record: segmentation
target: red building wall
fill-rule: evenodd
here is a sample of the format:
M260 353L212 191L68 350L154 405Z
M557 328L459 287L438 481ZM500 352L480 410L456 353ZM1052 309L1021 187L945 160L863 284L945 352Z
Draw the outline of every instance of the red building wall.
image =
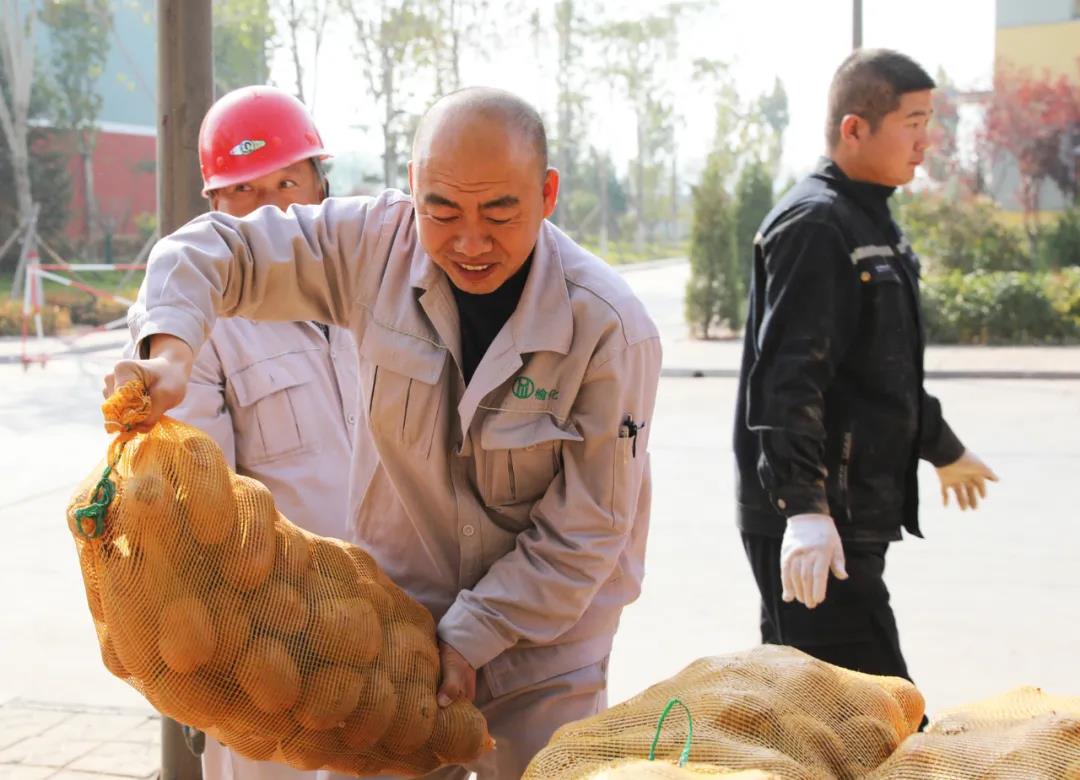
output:
M99 238L106 231L116 236L133 235L138 233L136 217L142 214L154 214L156 210L156 190L155 175L156 139L152 135L106 131L99 131L92 160L93 188L97 201L99 225L92 233ZM69 238L76 241L86 235L86 201L81 158L72 150L68 165L72 189L69 217L65 232Z

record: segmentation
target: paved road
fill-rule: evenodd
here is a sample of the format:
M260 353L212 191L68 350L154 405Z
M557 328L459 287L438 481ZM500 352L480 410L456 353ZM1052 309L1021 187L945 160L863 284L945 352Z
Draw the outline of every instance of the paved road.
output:
M949 381L935 386L956 429L1004 478L980 513L963 513L938 507L932 470L924 473L924 540L909 540L893 547L889 575L911 668L933 705L951 705L1019 683L1041 684L1052 690L1080 694L1074 656L1080 644L1080 519L1073 494L1080 468L1080 382ZM140 705L142 699L101 669L63 511L72 488L95 466L107 441L97 422L98 380L109 359L99 355L24 372L15 366L0 367L4 391L0 407L0 525L8 534L0 550L2 581L9 603L0 616L0 703L14 698L106 705ZM733 379L664 379L653 429L653 454L656 485L647 579L642 599L627 612L612 666L612 699L621 699L700 655L744 648L754 643L756 598L731 520L733 466L729 450Z

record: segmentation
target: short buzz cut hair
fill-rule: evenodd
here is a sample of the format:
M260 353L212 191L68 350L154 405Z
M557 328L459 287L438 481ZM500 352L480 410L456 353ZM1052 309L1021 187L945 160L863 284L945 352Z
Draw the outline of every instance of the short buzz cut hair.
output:
M849 55L834 74L829 93L826 132L827 149L833 150L839 142L842 122L845 115L853 114L865 119L870 125L872 133L876 131L885 115L897 109L903 94L935 88L935 82L917 62L902 53L887 49L860 49Z
M549 162L548 141L543 121L537 110L529 103L511 92L487 87L467 87L453 92L437 100L422 117L413 136L412 159L417 160L420 145L427 141L436 126L443 117L464 113L500 122L528 143L534 150L539 161L541 176L547 173Z

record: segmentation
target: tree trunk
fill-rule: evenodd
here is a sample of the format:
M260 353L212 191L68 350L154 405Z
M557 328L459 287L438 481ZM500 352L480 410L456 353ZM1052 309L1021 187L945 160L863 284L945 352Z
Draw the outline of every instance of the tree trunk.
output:
M676 148L673 135L671 152L672 156L671 165L671 189L670 193L671 199L671 219L668 239L673 242L677 241L678 237L678 223L679 213L677 157L676 152Z
M450 18L451 40L451 61L452 65L451 72L452 83L451 84L451 91L457 91L460 87L460 33L458 29L456 16L457 8L456 0L450 0Z
M382 125L384 140L384 185L388 188L394 187L396 183L397 167L397 136L393 126L395 117L394 66L389 48L385 43L382 49L382 98L384 102L384 117Z
M29 149L27 128L26 123L15 126L15 136L13 148L10 150L13 167L17 203L20 221L29 217L32 209L32 198L31 181L29 171Z
M28 116L35 61L35 25L37 18L36 6L28 8L17 0L4 0L2 7L4 21L3 35L0 39L0 56L9 86L0 97L0 133L6 142L6 150L12 165L19 224L25 224L31 217L33 206L29 169L30 153L28 141ZM22 269L17 268L11 295L16 296L21 293Z
M299 48L298 31L300 21L297 15L295 5L295 0L290 0L289 5L289 21L291 44L291 51L294 65L296 82L296 93L297 97L301 102L305 101L304 97L303 82L303 69L301 64Z
M556 25L558 37L558 141L556 166L560 173L560 202L568 204L571 191L571 154L572 112L570 89L570 64L571 56L573 7L572 0L562 0L556 9ZM559 205L555 215L556 221L566 229L570 227L563 218L567 209Z
M29 159L28 146L26 138L26 124L20 125L15 128L15 141L11 149L18 214L18 224L23 227L30 218L33 210L31 186L29 171ZM17 263L11 293L13 299L21 294L21 288L24 276L24 269L22 263Z
M99 215L94 187L93 168L93 145L89 143L84 145L80 144L80 155L85 199L84 204L84 237L87 243L93 241L97 231Z
M602 160L598 160L597 168L600 172L600 188L601 218L599 244L600 255L606 260L608 252L609 191L608 190L608 161L606 155Z
M645 162L644 158L645 152L644 125L645 119L643 115L645 109L639 108L637 112L637 147L635 199L636 203L635 251L639 256L644 252L646 220L645 213Z

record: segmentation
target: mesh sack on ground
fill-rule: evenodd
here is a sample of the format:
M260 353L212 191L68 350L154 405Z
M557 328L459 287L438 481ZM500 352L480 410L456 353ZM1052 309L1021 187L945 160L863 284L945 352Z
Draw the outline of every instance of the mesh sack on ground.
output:
M526 780L567 780L586 777L630 759L648 758L662 713L673 698L683 703L693 717L689 761L733 769L757 769L795 780L862 777L877 766L921 723L925 701L912 684L903 679L859 674L817 660L791 647L764 646L742 653L700 659L675 676L597 716L561 727L528 767ZM661 728L655 757L675 761L689 736L690 720L671 713Z
M1036 688L1027 687L1018 689L1000 696L945 712L935 719L925 733L910 736L873 775L874 780L912 780L925 778L959 780L1080 780L1080 699L1049 695Z
M149 403L137 385L127 385L104 404L107 429L122 431L108 449L108 471L100 466L75 494L67 510L103 660L109 671L133 685L163 714L201 729L248 758L282 762L301 769L329 768L354 774L420 774L443 764L468 762L493 745L483 717L469 701L439 709L435 698L440 668L433 616L391 582L367 553L353 545L305 532L278 513L269 491L257 481L231 472L218 446L202 431L165 417L147 434L124 433L145 416Z

